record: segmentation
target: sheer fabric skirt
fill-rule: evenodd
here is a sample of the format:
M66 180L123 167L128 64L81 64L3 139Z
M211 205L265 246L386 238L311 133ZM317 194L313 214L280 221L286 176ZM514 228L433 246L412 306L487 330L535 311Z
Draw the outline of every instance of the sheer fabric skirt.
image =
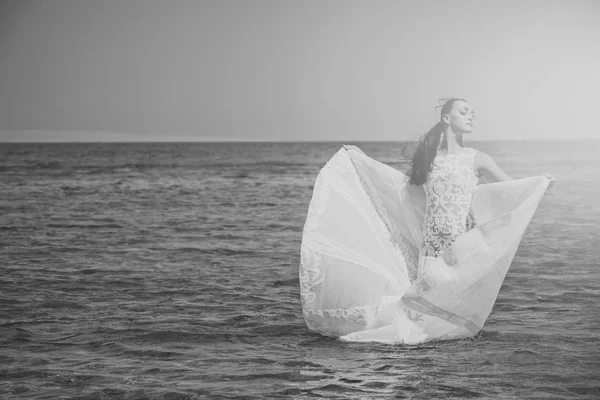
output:
M430 341L473 336L482 328L492 308L504 278L527 226L548 186L548 179L542 176L478 186L473 198L473 215L478 224L475 228L456 238L455 242L438 257L419 257L426 198L422 188L409 184L404 174L367 156L354 146L340 149L320 172L317 178L303 233L299 274L303 316L309 329L325 335L352 341L416 344Z

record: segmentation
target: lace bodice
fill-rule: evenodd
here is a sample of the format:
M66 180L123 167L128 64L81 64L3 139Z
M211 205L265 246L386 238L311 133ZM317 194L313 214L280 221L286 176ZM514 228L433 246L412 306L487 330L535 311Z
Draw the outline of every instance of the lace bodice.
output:
M470 213L472 199L478 180L473 167L474 160L477 150L469 148L463 148L458 153L443 154L440 150L434 160L432 169L428 174L427 182L423 184L426 196L426 208L423 233L423 239L421 249L421 256L437 257L455 241L456 237L471 229L475 225Z

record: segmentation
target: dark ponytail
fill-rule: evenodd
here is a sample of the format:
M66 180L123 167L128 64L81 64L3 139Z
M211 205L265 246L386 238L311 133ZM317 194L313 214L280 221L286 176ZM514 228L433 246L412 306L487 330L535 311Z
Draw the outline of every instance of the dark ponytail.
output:
M465 99L453 98L446 101L443 105L441 111L440 120L431 130L421 137L413 154L410 163L411 167L410 184L417 185L421 185L426 182L428 173L432 170L433 161L437 155L438 147L447 151L447 139L444 133L448 125L443 120L443 116L451 111L452 105L455 101ZM458 144L462 146L462 136ZM443 134L443 139L440 147L440 141Z

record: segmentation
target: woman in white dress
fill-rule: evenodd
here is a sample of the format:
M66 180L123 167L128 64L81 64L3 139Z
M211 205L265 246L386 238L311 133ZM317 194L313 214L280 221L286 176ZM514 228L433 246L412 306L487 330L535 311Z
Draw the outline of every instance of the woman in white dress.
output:
M440 120L419 142L411 160L411 167L406 175L367 156L354 146L347 146L339 151L320 172L316 182L303 234L300 271L301 295L304 318L309 328L323 334L351 341L370 341L413 344L436 340L473 336L481 329L490 312L501 285L527 226L551 179L547 176L513 180L486 153L462 146L463 135L472 131L475 114L470 104L465 99L449 99L441 108ZM477 186L480 176L495 184Z
M482 176L489 182L512 181L511 177L501 170L491 157L482 151L463 147L463 135L472 133L475 116L475 112L467 100L459 98L451 98L442 105L440 120L419 142L411 161L411 168L408 172L411 184L423 186L426 196L426 206L424 230L419 260L419 276L430 262L441 254L454 243L455 239L476 226L471 210L472 199L477 183Z

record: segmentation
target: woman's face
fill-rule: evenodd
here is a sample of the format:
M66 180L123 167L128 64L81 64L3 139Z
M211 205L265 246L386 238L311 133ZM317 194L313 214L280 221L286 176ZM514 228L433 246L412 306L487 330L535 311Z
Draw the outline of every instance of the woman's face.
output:
M451 128L454 133L471 133L473 129L473 125L475 117L475 112L468 102L462 100L458 100L453 103L451 111L443 116L443 120L450 125Z

